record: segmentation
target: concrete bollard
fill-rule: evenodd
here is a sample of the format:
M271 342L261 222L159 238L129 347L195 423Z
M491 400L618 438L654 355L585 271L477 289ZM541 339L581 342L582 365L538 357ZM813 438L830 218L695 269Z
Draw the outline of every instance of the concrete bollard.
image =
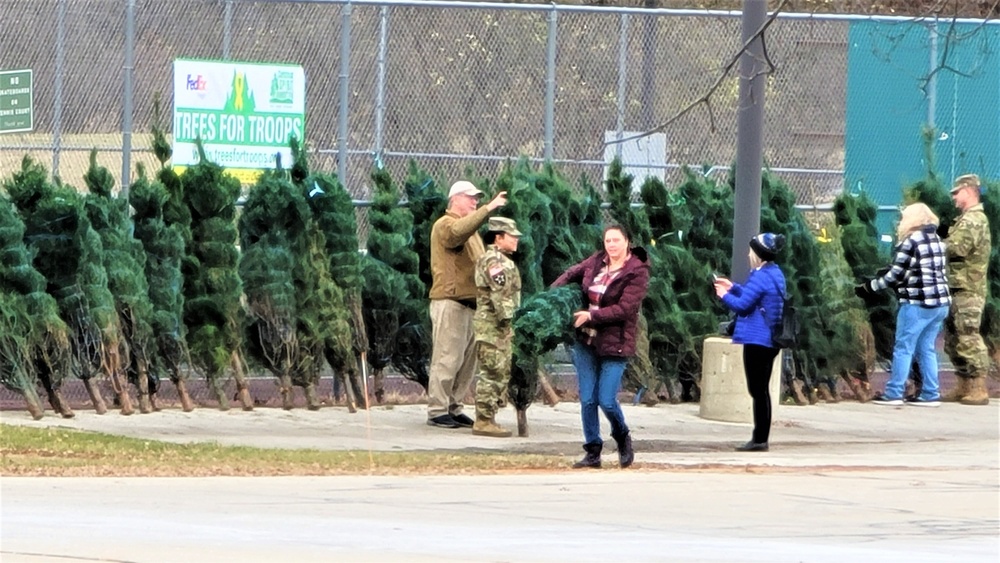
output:
M703 344L703 368L700 385L701 389L699 416L712 420L742 423L753 423L752 400L747 389L742 359L742 345L733 343L730 338L718 337L708 337ZM781 354L775 360L770 382L770 391L772 407L772 420L777 420L776 413L780 398Z

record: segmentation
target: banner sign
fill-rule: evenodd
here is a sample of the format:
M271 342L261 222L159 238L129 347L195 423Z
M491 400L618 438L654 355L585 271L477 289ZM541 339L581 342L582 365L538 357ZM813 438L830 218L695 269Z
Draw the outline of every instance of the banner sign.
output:
M174 59L173 165L179 171L200 161L195 140L201 138L208 160L218 164L246 184L254 182L262 170L275 167L277 153L281 155L282 167L289 168L293 161L288 143L291 135L303 141L305 118L305 78L303 69L300 65L181 59Z

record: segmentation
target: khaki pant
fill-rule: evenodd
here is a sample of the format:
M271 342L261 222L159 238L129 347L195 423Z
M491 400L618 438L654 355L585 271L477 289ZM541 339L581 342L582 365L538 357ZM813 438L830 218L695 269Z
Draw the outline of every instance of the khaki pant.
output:
M430 317L432 324L432 353L429 373L428 394L428 419L448 413L453 415L462 414L462 399L468 394L476 368L476 350L474 342L473 323L474 311L455 301L444 299L438 299L430 301Z

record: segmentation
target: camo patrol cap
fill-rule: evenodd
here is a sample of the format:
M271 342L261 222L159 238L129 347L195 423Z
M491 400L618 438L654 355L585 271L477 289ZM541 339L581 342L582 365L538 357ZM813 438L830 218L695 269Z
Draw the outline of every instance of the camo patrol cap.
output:
M981 184L978 175L974 174L966 174L955 179L951 193L954 194L959 190L966 187L972 188L976 190L980 190Z
M518 237L522 236L522 234L517 228L515 221L509 218L503 217L489 217L487 229L490 232L506 233Z

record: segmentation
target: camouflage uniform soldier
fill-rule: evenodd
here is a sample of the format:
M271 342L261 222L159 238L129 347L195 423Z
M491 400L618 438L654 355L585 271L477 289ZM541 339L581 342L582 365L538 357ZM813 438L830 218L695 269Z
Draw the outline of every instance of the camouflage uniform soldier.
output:
M493 217L488 220L487 249L477 262L475 270L475 281L477 288L477 306L473 321L480 375L475 389L476 419L472 429L474 435L497 437L509 437L512 433L496 424L495 417L499 405L506 394L511 368L513 330L511 323L514 314L520 305L521 279L515 263L507 256L515 251L521 234L513 220L501 217Z
M950 312L946 322L945 348L955 368L958 381L956 389L944 396L944 400L957 401L969 405L987 405L989 400L985 379L989 369L989 353L980 332L981 321L988 289L987 280L988 261L991 250L991 239L988 221L980 200L980 181L977 175L967 174L956 179L951 194L956 205L962 213L951 228L946 242L949 265L949 283L953 297Z

